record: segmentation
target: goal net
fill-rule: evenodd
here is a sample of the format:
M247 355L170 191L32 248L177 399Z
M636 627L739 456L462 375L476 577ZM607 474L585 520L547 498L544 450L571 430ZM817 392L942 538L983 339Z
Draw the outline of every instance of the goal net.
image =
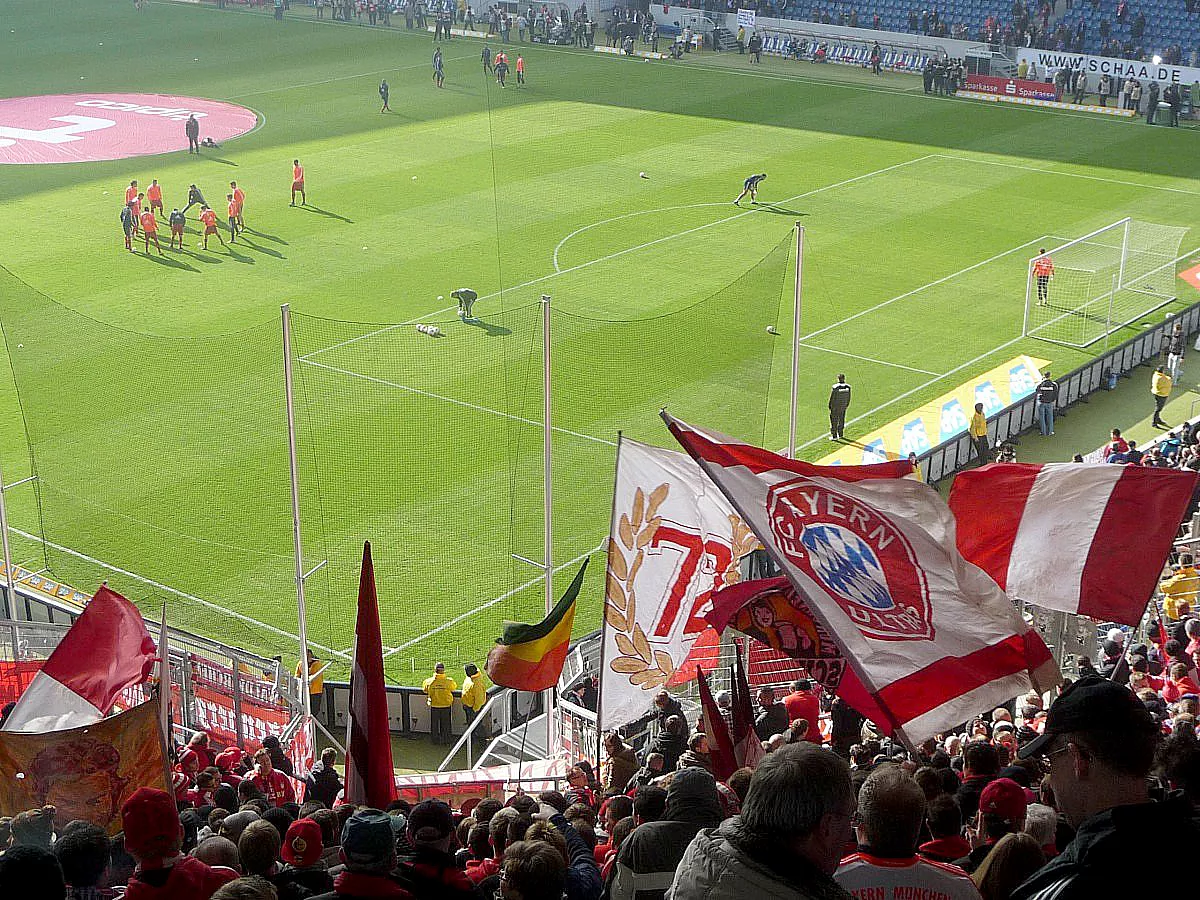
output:
M1177 254L1188 229L1139 221L1126 218L1079 238L1060 243L1060 238L1047 239L1049 249L1028 261L1023 334L1083 349L1174 300Z

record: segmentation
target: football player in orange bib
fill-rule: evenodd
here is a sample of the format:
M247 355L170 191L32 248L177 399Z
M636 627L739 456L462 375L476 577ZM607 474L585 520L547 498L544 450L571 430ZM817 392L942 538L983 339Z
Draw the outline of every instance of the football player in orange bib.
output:
M295 206L295 197L298 191L301 197L301 205L306 205L304 169L296 158L293 162L293 180L291 190L291 206Z
M145 251L148 255L150 241L153 240L159 255L164 256L158 240L157 231L157 221L153 213L148 206L141 213L140 220L141 228L143 232L145 245Z
M1039 306L1048 306L1048 286L1054 275L1054 266L1052 260L1046 253L1045 248L1039 248L1039 256L1032 265L1037 286L1037 301Z
M210 235L216 235L224 247L225 243L223 238L220 234L217 225L217 217L215 211L211 209L206 205L203 205L199 217L204 226L203 231L203 249L207 250L208 246L208 239Z

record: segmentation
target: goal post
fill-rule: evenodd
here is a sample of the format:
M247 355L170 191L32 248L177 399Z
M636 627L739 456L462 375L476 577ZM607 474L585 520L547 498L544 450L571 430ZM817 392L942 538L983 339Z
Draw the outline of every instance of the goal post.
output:
M1023 335L1083 349L1174 300L1175 262L1187 229L1125 218L1073 240L1048 238L1044 247L1027 263Z

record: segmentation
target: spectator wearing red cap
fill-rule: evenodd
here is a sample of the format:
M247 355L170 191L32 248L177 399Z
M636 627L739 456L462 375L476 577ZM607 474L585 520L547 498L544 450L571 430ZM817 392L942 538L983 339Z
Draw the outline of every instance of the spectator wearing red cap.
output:
M243 778L239 771L244 771L243 764L243 753L240 748L234 746L224 749L214 757L214 766L220 771L222 782L236 788Z
M128 882L125 897L129 900L207 900L219 887L237 877L237 872L211 868L194 858L180 855L183 832L174 798L163 790L143 787L134 792L121 808L125 850L137 860L137 868Z
M982 863L996 843L1006 834L1023 831L1028 802L1025 791L1017 782L1007 778L997 778L985 786L979 797L979 807L973 827L967 829L972 848L968 855L955 861L955 865L970 874Z
M211 767L215 764L215 756L209 745L209 735L202 730L194 733L189 739L186 749L196 754L199 762L199 771Z
M249 780L259 790L270 805L276 807L295 802L295 793L290 779L282 772L274 769L272 755L265 747L254 754L255 771Z
M278 888L281 896L306 896L333 891L333 880L322 860L324 849L320 824L310 818L302 818L292 823L287 830L280 854L287 866L270 879Z

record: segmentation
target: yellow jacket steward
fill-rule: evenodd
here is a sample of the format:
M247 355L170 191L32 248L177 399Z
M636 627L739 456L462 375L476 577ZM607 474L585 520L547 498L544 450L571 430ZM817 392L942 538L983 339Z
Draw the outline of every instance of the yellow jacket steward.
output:
M1151 390L1154 395L1162 397L1169 396L1172 386L1172 380L1170 376L1156 371L1152 376Z
M468 676L464 679L461 698L463 705L477 712L485 705L487 699L485 677L481 672L475 676Z
M1181 566L1172 576L1161 583L1160 588L1164 595L1164 601L1163 605L1166 616L1173 621L1178 621L1180 617L1180 604L1186 602L1190 608L1195 609L1197 605L1197 595L1200 591L1200 573L1193 566Z
M429 706L433 708L446 708L452 706L454 700L453 693L457 688L456 682L441 672L426 679L423 683L422 689L429 697Z
M975 438L982 437L987 435L987 417L980 413L974 413L970 421L969 430L970 435Z

